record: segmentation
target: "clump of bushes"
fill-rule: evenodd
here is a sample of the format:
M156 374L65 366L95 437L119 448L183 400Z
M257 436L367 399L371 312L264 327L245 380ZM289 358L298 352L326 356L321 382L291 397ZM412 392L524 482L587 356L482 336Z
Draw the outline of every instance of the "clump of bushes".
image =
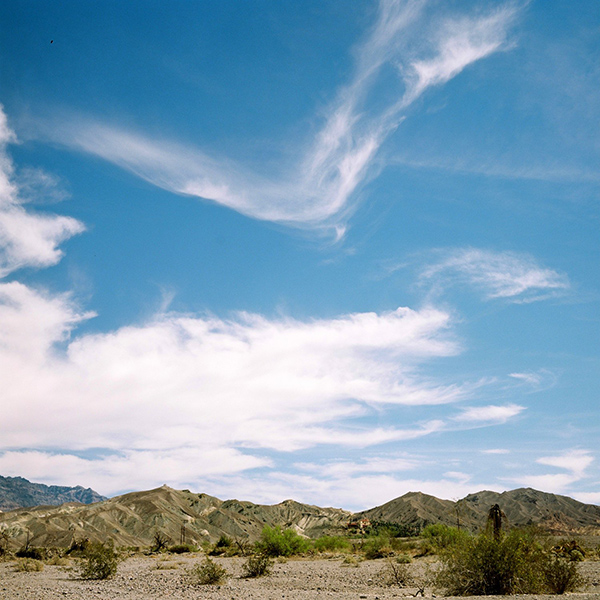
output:
M347 538L339 536L324 536L317 539L312 543L315 550L322 553L327 552L346 552L351 551L352 547L351 542Z
M422 532L422 536L425 541L420 548L420 555L424 556L431 554L437 554L445 550L468 540L470 536L468 532L463 530L440 523L427 525Z
M442 567L437 576L437 584L444 589L448 595L488 595L533 594L546 592L561 593L568 591L574 591L581 583L575 562L567 560L546 549L535 537L523 531L514 530L508 534L483 533L475 537L471 537L449 546L442 554Z
M116 575L119 558L112 543L105 544L101 543L90 543L86 548L81 565L80 564L79 574L82 579L88 579L101 580L109 578Z
M279 526L272 528L265 526L261 534L260 540L255 544L257 554L263 554L269 557L289 556L307 553L310 549L310 544L308 540L302 537L295 531L291 529L282 530Z
M188 578L193 585L218 585L223 583L228 578L229 574L226 569L219 565L210 558L206 558L202 563L191 568L188 572Z
M272 566L272 559L267 555L260 552L249 557L243 566L243 577L248 578L253 578L268 575Z
M379 534L379 535L368 538L364 541L361 547L366 559L372 560L373 559L385 558L391 556L394 552L392 539L389 535L383 534Z

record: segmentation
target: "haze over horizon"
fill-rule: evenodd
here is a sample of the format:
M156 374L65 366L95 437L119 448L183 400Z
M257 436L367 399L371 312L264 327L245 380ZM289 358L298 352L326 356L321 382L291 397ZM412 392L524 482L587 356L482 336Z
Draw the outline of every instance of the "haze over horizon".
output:
M21 1L0 6L0 376L3 383L0 428L0 473L50 485L89 486L106 497L163 485L266 504L287 499L360 511L415 490L452 500L477 491L531 487L600 505L599 433L600 349L599 243L600 13L594 0L437 2L418 0L268 2L126 0L118 3Z

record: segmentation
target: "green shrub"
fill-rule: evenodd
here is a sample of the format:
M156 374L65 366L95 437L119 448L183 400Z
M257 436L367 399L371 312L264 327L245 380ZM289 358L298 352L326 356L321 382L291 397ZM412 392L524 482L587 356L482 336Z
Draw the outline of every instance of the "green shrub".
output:
M442 555L442 567L437 576L437 584L444 589L448 595L535 594L549 590L555 593L576 588L580 581L576 567L576 563L557 556L543 548L536 538L522 531L514 530L509 534L496 537L490 534L483 534L448 547Z
M82 579L88 579L101 580L109 578L116 574L119 559L112 543L107 544L99 543L90 543L87 548L84 554L83 560L80 566L79 574Z
M249 557L243 566L243 577L248 578L253 578L268 575L272 565L272 561L269 556L259 553Z
M544 574L545 582L550 592L557 594L561 594L574 591L582 585L583 580L578 571L576 561L571 560L552 554L548 558L544 570Z
M188 578L193 585L217 585L222 583L230 576L226 569L222 567L209 558L206 558L202 563L191 568L188 572Z
M392 544L392 538L385 534L381 534L366 539L361 546L361 550L364 552L365 558L370 560L375 559L384 558L392 555L394 551Z
M313 542L314 549L319 552L346 552L352 550L352 545L347 538L339 536L324 536L317 539Z
M422 537L430 543L434 552L439 552L454 545L460 544L470 537L469 532L443 524L439 523L427 525L422 532Z
M266 526L262 531L260 540L256 544L257 553L272 557L285 556L290 556L305 553L310 550L310 543L304 538L297 534L297 532L291 529L282 530L279 526L272 528Z
M19 572L37 572L42 571L44 567L43 563L39 560L31 558L22 558L18 560L15 566L15 570Z

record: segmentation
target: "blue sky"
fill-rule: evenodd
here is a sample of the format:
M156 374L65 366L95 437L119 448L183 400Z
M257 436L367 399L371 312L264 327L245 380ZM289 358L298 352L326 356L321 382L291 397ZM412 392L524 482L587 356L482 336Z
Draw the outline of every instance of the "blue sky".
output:
M412 489L452 499L483 489L505 490L526 485L600 504L599 433L600 349L599 304L600 12L595 1L516 2L393 0L360 3L308 1L45 2L20 0L0 6L0 372L3 383L0 429L0 472L50 484L91 486L107 496L162 485L261 502L296 500L355 509L375 506Z

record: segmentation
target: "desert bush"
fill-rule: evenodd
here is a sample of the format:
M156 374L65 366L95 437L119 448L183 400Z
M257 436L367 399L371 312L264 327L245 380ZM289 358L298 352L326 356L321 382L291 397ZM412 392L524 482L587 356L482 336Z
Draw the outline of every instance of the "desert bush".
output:
M175 554L181 554L185 553L196 552L197 548L190 544L181 544L177 545L171 546L168 549L169 552Z
M552 553L548 557L544 569L544 577L546 585L549 591L556 594L575 591L583 584L583 580L577 569L576 561L565 558Z
M339 536L324 536L313 541L313 545L314 549L319 552L346 552L352 550L352 544L347 538Z
M154 534L153 541L153 545L151 548L151 552L159 552L166 551L168 547L170 540L166 535L159 531Z
M15 566L15 570L21 572L38 572L43 570L44 564L39 560L31 558L22 558L17 561Z
M460 544L470 537L469 532L443 524L439 523L427 525L423 530L421 535L426 541L422 549L422 553L427 554L438 553L454 545Z
M262 531L260 540L255 545L258 554L263 554L271 557L290 556L304 553L310 550L310 543L295 531L291 529L282 530L279 526L272 528L266 526Z
M370 560L375 559L384 558L392 555L394 551L392 544L392 538L385 534L381 534L366 539L361 546L361 550L364 552L365 558Z
M493 534L482 534L448 547L442 555L442 567L437 576L437 584L446 590L449 595L473 595L539 593L547 589L557 587L562 578L568 578L562 563L557 562L557 557L543 548L536 538L521 531L515 530L507 535L500 535L496 538ZM573 585L578 581L573 577Z
M412 579L406 562L402 562L392 558L388 558L384 567L380 572L380 576L384 584L391 586L396 585L400 587L405 587L411 583Z
M341 566L346 567L353 567L357 568L360 566L360 562L358 558L353 555L349 555L344 558L344 559L341 564Z
M272 566L272 559L267 555L260 552L249 557L242 567L243 571L243 577L248 578L253 578L268 575Z
M188 570L188 578L193 585L217 585L223 583L229 576L227 570L216 563L211 558L207 558L200 564L195 566Z
M70 564L68 559L63 556L59 554L55 554L52 556L46 561L48 565L57 566L67 566Z
M575 540L561 540L552 548L552 552L556 555L571 561L579 562L584 560L586 553L580 543Z
M112 543L107 544L99 543L90 543L86 550L81 564L79 570L79 574L82 579L88 579L101 580L109 578L116 574L119 559Z

